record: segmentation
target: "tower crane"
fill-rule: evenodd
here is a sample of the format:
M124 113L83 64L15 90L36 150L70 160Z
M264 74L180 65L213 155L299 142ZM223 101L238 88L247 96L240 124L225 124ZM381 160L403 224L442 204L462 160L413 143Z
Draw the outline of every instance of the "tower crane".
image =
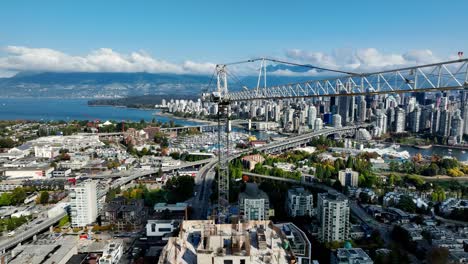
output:
M302 64L269 58L257 58L241 61L216 65L215 72L217 83L216 87L213 91L202 93L202 101L215 103L218 107L217 117L218 125L218 202L217 221L222 224L227 220L229 213L229 156L230 146L229 137L230 127L229 123L230 113L230 106L232 102L294 98L301 98L368 95L394 93L403 93L425 91L435 91L468 90L468 59L462 58L463 53L459 53L459 59L455 60L367 73L359 73L348 71L332 69L306 64ZM334 73L338 77L310 80L310 81L272 86L267 87L266 68L267 62L307 68ZM228 67L241 64L253 63L261 61L258 78L257 87L250 89L242 84L242 90L232 92L228 91ZM264 86L260 87L262 75Z

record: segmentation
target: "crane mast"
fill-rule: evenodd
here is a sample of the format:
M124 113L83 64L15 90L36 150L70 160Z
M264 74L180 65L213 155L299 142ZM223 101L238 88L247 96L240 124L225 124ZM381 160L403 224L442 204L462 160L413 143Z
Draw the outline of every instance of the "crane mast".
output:
M226 100L226 96L228 92L227 83L227 73L224 65L217 65L217 90L220 96L220 100L218 102L218 112L217 116L218 126L218 159L219 163L218 170L218 223L224 223L229 213L229 184L230 180L229 173L229 152L230 148L229 139L230 125L229 127L230 107L229 100Z
M230 110L230 100L228 100L228 89L226 65L222 64L216 66L215 70L217 82L217 86L216 90L210 93L203 93L203 100L215 104L217 107L217 133L218 141L217 145L218 155L217 178L218 186L218 200L216 216L219 223L225 223L229 213L229 185L230 181L229 172L229 152L230 148L229 139L230 128L229 124Z

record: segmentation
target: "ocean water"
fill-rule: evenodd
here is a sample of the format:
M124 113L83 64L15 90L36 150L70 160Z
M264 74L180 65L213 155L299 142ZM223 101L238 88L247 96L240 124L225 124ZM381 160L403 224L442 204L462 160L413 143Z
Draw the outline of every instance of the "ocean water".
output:
M176 124L185 125L196 125L201 123L163 116L153 115L158 110L149 110L125 108L121 107L103 106L88 106L87 99L68 99L46 98L0 98L0 120L23 120L46 121L55 121L62 120L66 121L73 120L94 120L98 119L102 121L111 120L119 121L123 120L132 121L139 121L143 119L148 122L154 118L162 122L167 122L173 119Z

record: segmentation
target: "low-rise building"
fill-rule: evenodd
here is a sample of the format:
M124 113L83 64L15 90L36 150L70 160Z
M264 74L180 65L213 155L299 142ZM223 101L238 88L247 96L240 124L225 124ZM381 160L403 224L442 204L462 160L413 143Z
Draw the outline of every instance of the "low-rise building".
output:
M156 203L153 208L154 209L154 213L153 218L158 219L164 218L173 219L188 219L188 204L186 203L166 204L168 203Z
M440 211L445 214L450 214L453 210L457 209L461 210L464 209L468 209L468 200L462 199L453 198L449 198L442 203L440 207Z
M276 162L278 163L274 163L274 167L281 169L285 171L293 171L295 168L294 164L283 162Z
M148 220L146 226L146 236L149 237L162 237L173 232L177 229L178 229L180 224L179 221L171 220Z
M123 243L120 241L111 241L111 242L107 244L104 250L102 255L99 259L99 264L112 264L119 263L121 258L122 257L124 252Z
M422 232L422 228L417 224L411 223L407 223L403 225L400 226L407 231L411 240L414 241L423 240Z
M113 225L120 231L126 231L135 230L143 225L147 217L147 213L145 208L143 199L133 199L128 201L122 197L118 197L107 203L105 207L104 206L102 221L103 225Z
M183 221L180 228L179 236L170 238L167 244L161 253L158 264L181 263L191 264L202 263L225 264L223 263L239 264L272 263L285 264L296 263L298 258L290 247L284 245L289 245L289 240L279 227L275 226L269 221L248 221L244 223L222 224L217 224L212 220L194 220L192 221Z
M35 157L39 158L43 158L52 159L59 155L61 147L58 146L56 147L48 145L41 145L37 146L34 146L34 151Z
M334 264L372 264L374 263L371 258L367 255L363 249L359 248L340 248L333 252L331 258L331 263Z
M409 223L410 219L410 215L399 208L390 207L386 210L394 216L394 220L399 222L400 223Z
M282 231L286 236L289 242L289 246L294 254L297 258L297 264L307 264L311 263L311 244L305 233L295 225L292 223L285 223L283 224L274 224L279 227L280 227Z
M249 155L242 157L242 159L241 160L245 168L249 169L247 170L252 170L254 169L256 164L260 163L260 164L264 162L265 160L265 159L262 155L258 154L253 154L255 155Z
M36 166L32 167L24 167L8 168L4 168L3 173L4 176L9 177L9 179L41 179L50 178L54 169L53 167L50 167L47 165L43 166L39 166L41 167Z
M448 238L446 239L432 239L431 244L436 247L440 247L448 249L451 252L464 252L464 248L463 239Z
M58 169L54 169L56 170L52 171L52 176L55 177L68 177L71 173L72 172L71 168L66 169L64 168L60 168Z
M452 262L450 263L468 263L468 252L456 251L454 252L450 252L449 257L449 258Z

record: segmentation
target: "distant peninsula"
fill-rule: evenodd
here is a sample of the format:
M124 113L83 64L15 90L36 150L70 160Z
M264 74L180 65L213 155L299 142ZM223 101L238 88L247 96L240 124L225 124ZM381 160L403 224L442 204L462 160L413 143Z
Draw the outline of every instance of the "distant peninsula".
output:
M171 99L196 100L198 97L194 95L143 95L141 96L133 96L121 98L103 99L94 99L88 101L88 105L93 106L114 106L118 107L139 108L143 108L147 109L149 108L153 108L157 105L161 104L162 100L170 101Z

